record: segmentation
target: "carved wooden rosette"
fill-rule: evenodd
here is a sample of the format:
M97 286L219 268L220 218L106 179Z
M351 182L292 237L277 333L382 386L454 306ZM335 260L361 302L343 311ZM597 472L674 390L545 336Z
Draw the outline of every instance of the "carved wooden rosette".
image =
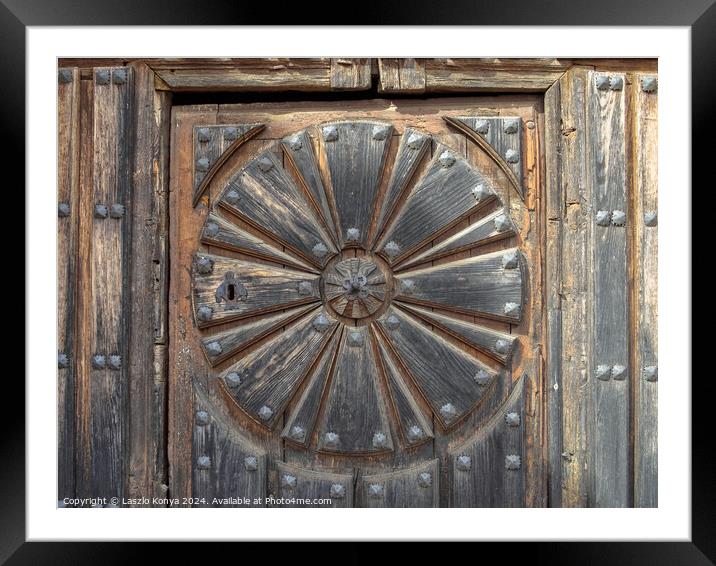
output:
M215 252L197 254L193 268L193 310L205 354L227 396L258 424L280 433L293 446L328 454L379 455L422 444L434 437L433 423L449 433L485 399L495 392L494 382L506 379L517 336L496 330L487 319L517 324L523 317L526 267L517 247L481 254L481 246L518 235L493 183L503 182L481 171L455 151L435 142L429 134L407 127L400 133L388 122L347 121L322 124L290 135L256 157L230 177L207 218L199 238ZM430 473L421 470L420 482L429 483ZM468 219L473 220L459 232L453 229Z

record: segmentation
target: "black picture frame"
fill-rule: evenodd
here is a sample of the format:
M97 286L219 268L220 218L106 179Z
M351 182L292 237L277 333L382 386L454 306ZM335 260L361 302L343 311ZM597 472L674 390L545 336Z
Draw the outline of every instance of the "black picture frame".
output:
M18 174L13 186L24 186L25 134L25 39L27 26L50 25L218 25L230 22L234 25L295 23L417 25L609 25L690 26L692 43L692 184L708 192L714 185L708 153L712 145L706 134L713 132L716 120L711 102L716 88L716 5L713 0L688 0L676 3L665 0L624 0L535 2L528 0L473 2L464 0L447 5L437 2L362 2L349 21L341 21L340 12L323 12L319 19L303 3L286 4L268 16L263 3L240 3L227 0L173 0L170 4L145 0L108 1L104 0L1 0L0 5L0 74L3 94L1 108L5 140L5 171ZM554 564L702 565L716 562L716 461L711 417L714 379L709 372L695 374L692 384L692 542L611 543L607 542L561 543L499 543L495 550L511 563L526 561ZM0 468L0 561L9 564L116 564L147 559L146 543L25 543L25 437L24 388L19 380L6 375L4 429L0 441L3 464ZM334 550L324 546L318 557L338 552L350 561L372 560L373 552L353 542L354 549ZM164 560L169 561L173 553L179 551L183 563L192 558L184 544L175 550L162 550ZM679 377L686 387L692 374L689 360L684 360L684 373ZM274 544L271 548L272 559L278 558ZM243 556L255 554L244 547ZM690 188L680 187L686 198ZM206 550L196 549L206 559Z

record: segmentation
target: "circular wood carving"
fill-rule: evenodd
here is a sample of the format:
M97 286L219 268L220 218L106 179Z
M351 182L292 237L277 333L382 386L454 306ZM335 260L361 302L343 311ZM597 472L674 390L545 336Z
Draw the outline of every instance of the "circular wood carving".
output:
M386 453L429 441L434 435L433 422L449 433L495 390L493 383L504 378L517 338L506 325L486 324L487 319L517 324L522 318L525 265L516 247L481 253L482 246L517 236L515 227L499 199L495 183L506 181L486 175L453 150L435 142L429 134L407 127L399 136L389 122L350 121L324 124L293 134L251 160L230 178L206 219L200 238L212 253L197 252L193 273L193 306L205 354L226 394L253 420L272 431L280 428L282 437L298 447L324 452L357 455Z

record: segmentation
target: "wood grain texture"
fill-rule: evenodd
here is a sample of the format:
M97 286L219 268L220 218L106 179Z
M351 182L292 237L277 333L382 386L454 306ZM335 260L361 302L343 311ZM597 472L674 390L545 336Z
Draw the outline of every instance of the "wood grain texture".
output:
M318 315L314 311L301 318L284 332L243 357L220 374L219 381L229 397L253 419L271 430L277 425L284 409L330 339L337 325L335 320L323 315L328 320L327 329L318 329L313 325ZM234 373L241 382L237 385L232 379Z
M279 240L292 251L314 265L323 265L336 250L331 239L311 211L311 207L271 151L266 151L251 161L230 180L220 199L220 205L243 219L255 228ZM325 255L317 255L314 251L314 247L319 245L325 248Z
M451 476L451 507L525 507L525 471L524 434L525 412L524 379L520 379L516 384L508 399L483 428L465 442L449 449L449 461Z
M76 331L78 254L80 157L80 81L78 68L67 69L71 78L70 82L58 81L58 134L57 143L58 157L57 192L58 210L57 233L57 290L58 372L57 391L58 413L58 499L75 496L75 418L77 340Z
M645 92L640 89L642 75L635 75L632 83L635 99L635 155L634 167L633 260L634 291L633 295L634 353L635 428L634 505L638 507L658 507L658 501L658 244L658 147L657 92Z
M371 86L371 60L367 58L354 59L348 58L332 58L330 61L330 84L331 90L345 91L348 90L368 90Z
M277 463L279 478L279 497L286 501L281 507L308 508L348 508L353 507L354 495L353 482L354 484L353 474L334 473L327 471L307 469L284 463ZM314 502L319 499L327 502L320 505Z
M371 336L366 327L360 328L344 328L335 364L324 411L319 427L318 450L347 454L362 454L392 451L394 447L388 421L386 402L378 382L378 369L375 351Z
M435 154L427 169L410 193L405 203L380 241L377 247L392 265L398 263L405 257L494 199L493 180L485 177L464 159L451 150L441 147ZM473 191L481 184L487 195L478 200ZM398 251L393 253L386 246L391 242L398 245Z
M508 321L517 321L521 320L524 293L522 267L505 268L502 257L508 252L517 252L518 263L522 265L523 261L517 249L510 249L447 263L428 268L404 272L396 275L396 300L436 307Z
M629 361L628 294L626 239L626 227L612 224L601 226L595 222L593 255L594 299L594 336L593 365L622 366L627 369L621 379L612 378L607 381L596 378L596 369L591 378L594 401L592 418L593 434L590 439L591 458L590 481L593 499L590 503L599 507L622 507L631 505L631 488L632 458L630 442L630 383L632 372ZM589 131L587 143L588 174L593 186L593 215L600 211L620 211L627 212L626 192L627 188L626 106L624 90L599 90L595 83L598 74L590 73L587 104Z
M322 164L330 179L331 190L336 207L340 245L366 246L366 244L380 184L393 130L392 124L388 122L365 121L325 123L321 125L322 138L321 151ZM358 229L358 238L350 238L347 231L353 229Z
M403 367L411 377L432 409L436 418L444 429L450 429L467 416L490 390L489 384L499 378L492 369L442 338L404 311L391 307L377 322L383 338L389 343L398 356ZM397 324L388 321L391 317L395 317Z
M359 506L373 508L430 508L439 506L439 462L437 458L414 467L381 474L367 474L361 477L357 497Z
M423 59L407 58L378 58L378 65L379 79L378 88L378 92L383 93L406 93L417 94L424 93L426 88L426 81L425 62Z

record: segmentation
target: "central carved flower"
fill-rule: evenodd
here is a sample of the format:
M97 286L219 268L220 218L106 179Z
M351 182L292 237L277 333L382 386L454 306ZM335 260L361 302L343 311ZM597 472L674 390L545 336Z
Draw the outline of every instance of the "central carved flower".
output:
M352 258L337 261L328 265L324 274L324 291L326 300L337 314L350 318L359 319L367 317L378 311L385 302L388 289L385 273L379 265L377 260L371 256Z

